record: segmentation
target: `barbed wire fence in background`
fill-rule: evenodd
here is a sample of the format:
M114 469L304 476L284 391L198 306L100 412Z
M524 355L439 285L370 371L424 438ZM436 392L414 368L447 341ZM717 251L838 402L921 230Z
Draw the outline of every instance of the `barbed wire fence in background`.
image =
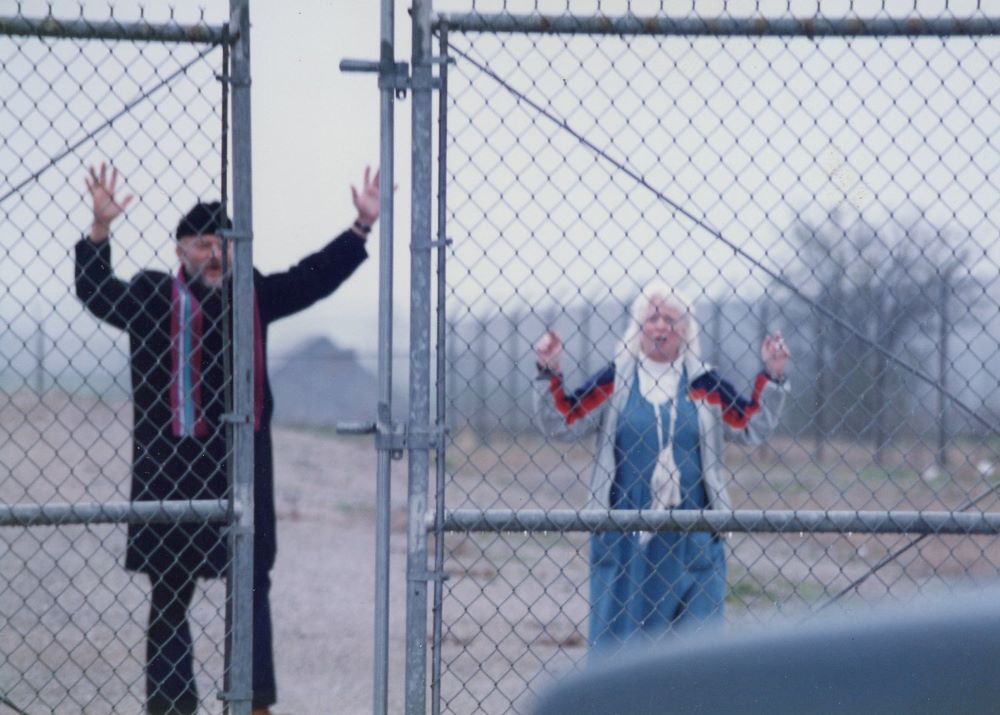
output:
M524 14L475 2L471 13L434 16L445 102L437 168L446 197L437 246L449 239L447 278L437 289L449 321L436 358L445 361L446 412L437 419L450 433L437 453L439 511L430 533L445 546L431 568L435 591L431 629L430 708L433 712L503 712L523 709L550 678L582 664L587 653L589 539L596 532L707 531L724 534L728 561L726 620L734 623L813 615L840 600L908 599L997 575L998 383L997 305L997 111L989 99L999 85L1000 21L954 3L892 9L799 21L785 4L758 6L761 17L699 13L699 4L674 16L661 5L654 19L625 14L620 4L598 3L593 16ZM779 427L764 447L728 446L725 461L734 512L587 512L593 457L589 443L569 445L543 437L537 429L535 340L554 328L564 341L563 370L567 387L577 386L615 358L633 297L652 279L664 280L693 296L702 357L747 393L760 366L759 345L766 332L780 330L791 348L790 392Z
M119 190L137 198L114 228L111 258L115 274L127 282L142 269L176 270L174 227L195 202L227 196L226 82L247 67L240 57L229 68L229 27L170 20L160 24L116 18L112 9L98 20L81 12L76 18L9 16L0 18L0 166L4 166L0 195L3 289L0 306L4 329L0 335L0 459L5 469L0 485L0 621L0 697L18 712L144 712L147 615L150 607L149 579L123 569L126 524L137 530L156 523L160 533L221 529L240 523L240 505L229 499L140 502L129 492L135 420L145 418L130 407L129 334L100 322L82 307L74 287L73 245L91 230L90 200L84 183L89 168L110 161L123 177ZM198 586L191 606L197 681L202 711L249 712L247 644L249 590L234 592L228 621L226 583L212 580ZM224 477L237 461L247 484L246 463L234 450L233 436L241 427L213 426L213 469ZM229 410L249 404L228 363L224 378ZM237 310L235 333L223 329L223 353L248 330ZM236 112L233 149L245 152L242 136L249 124ZM251 267L236 252L235 281L246 281ZM247 559L246 544L236 546L235 558ZM243 649L232 651L234 637Z

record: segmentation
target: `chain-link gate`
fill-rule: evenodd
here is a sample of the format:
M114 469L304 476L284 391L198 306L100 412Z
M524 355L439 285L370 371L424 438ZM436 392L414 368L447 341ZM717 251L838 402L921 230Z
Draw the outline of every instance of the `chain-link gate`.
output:
M595 3L594 17L484 12L432 16L426 3L414 3L414 197L410 431L411 521L428 512L417 491L435 470L431 554L410 525L407 712L423 712L425 628L430 631L430 710L460 713L522 711L547 682L631 635L816 614L832 604L910 598L997 575L998 360L996 212L1000 206L995 95L1000 79L1000 22L967 2L884 4L873 11L848 2L826 17L809 4L757 3L750 17L734 4L691 4L679 14L662 3ZM438 237L430 241L430 101L417 92L418 71L440 70ZM438 249L437 426L429 424L426 383L432 246ZM698 336L663 394L650 358L673 329ZM779 330L791 354L784 376L764 371L761 344ZM665 309L667 333L646 339L645 321ZM719 420L734 440L712 452ZM659 301L633 300L657 280ZM433 582L432 624L421 608ZM562 362L550 361L555 342L546 333L559 335ZM665 484L680 491L653 507ZM706 475L721 473L722 490Z
M229 47L246 25L245 3L233 3L235 27L122 20L111 11L103 18L0 17L0 146L3 267L0 408L3 478L0 482L0 710L25 713L190 712L249 712L249 581L252 445L247 439L250 394L231 374L249 374L250 351L230 349L249 343L252 327L243 290L250 279L249 245L234 251L235 303L227 290L206 293L179 274L174 227L200 201L227 201L230 77L245 77L248 65L244 39ZM225 234L220 256L230 256L226 243L249 232L248 107L248 81L233 87L234 231L218 213L187 232ZM194 581L193 576L225 576L233 557L243 566L234 578Z

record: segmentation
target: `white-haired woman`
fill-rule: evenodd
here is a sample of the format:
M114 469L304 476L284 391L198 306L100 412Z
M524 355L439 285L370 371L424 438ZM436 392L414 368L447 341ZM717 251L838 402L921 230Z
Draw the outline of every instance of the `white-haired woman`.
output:
M596 432L595 462L588 507L602 509L731 509L723 480L723 433L749 443L760 443L774 430L787 388L784 377L789 353L780 334L766 336L761 349L764 368L755 380L750 399L744 398L712 369L701 362L697 346L697 326L688 301L673 288L659 283L647 286L633 303L629 328L613 363L572 393L565 391L560 370L561 341L550 330L535 346L540 379L535 412L540 428L552 438L580 439ZM611 532L594 534L591 540L590 617L589 642L599 649L613 648L639 633L654 634L721 618L726 592L724 545L718 536L707 532L636 534Z

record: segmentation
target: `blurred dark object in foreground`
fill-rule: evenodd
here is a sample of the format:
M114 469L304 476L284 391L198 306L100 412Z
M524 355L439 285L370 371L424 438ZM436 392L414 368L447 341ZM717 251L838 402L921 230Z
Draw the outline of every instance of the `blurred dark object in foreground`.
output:
M962 713L966 715L1000 712L1000 588L987 588L977 593L951 594L938 601L905 607L880 608L862 613L850 611L804 623L792 621L744 632L692 634L662 646L593 665L566 680L541 698L534 715L683 715L695 713L760 714L921 714Z

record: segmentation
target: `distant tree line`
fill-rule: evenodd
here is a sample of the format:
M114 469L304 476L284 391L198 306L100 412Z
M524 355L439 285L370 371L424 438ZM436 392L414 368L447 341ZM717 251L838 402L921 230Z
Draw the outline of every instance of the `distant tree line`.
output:
M794 353L793 392L784 420L784 430L799 440L811 440L822 458L831 438L869 443L878 462L896 437L915 435L934 449L941 464L947 460L946 444L953 435L981 432L948 397L953 395L990 420L1000 409L996 404L1000 357L996 326L997 302L992 284L975 276L966 239L922 220L874 225L833 212L819 222L798 221L787 233L783 244L768 257L799 294L772 282L758 297L743 297L739 285L722 301L703 300L696 306L703 356L746 386L759 365L757 352L763 332L781 328ZM628 299L591 301L582 296L565 306L503 306L485 317L451 311L448 352L450 417L453 427L470 427L481 433L530 430L531 395L534 372L532 342L549 326L556 328L567 342L567 382L579 381L611 359L624 328ZM930 387L903 365L911 365L937 383Z

